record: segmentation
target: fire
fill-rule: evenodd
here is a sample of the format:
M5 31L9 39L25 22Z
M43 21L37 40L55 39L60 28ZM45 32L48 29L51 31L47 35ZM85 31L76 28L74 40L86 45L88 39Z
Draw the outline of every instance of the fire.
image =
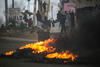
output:
M8 56L6 55L11 55L16 51L9 51L11 52L7 52L3 54L5 55Z
M47 51L45 52L51 53L49 52L53 52L57 49L53 47L48 45L49 44L55 42L56 39L49 39L47 40L38 42L30 44L28 44L19 48L21 50L26 48L30 48L33 49L32 53L41 53ZM11 55L16 51L12 51L4 53L4 55Z
M75 55L71 54L73 53L69 53L69 51L64 52L63 50L61 53L56 52L56 53L49 54L45 57L47 58L51 58L62 59L71 59L73 62L77 56L78 57L79 56Z
M71 53L67 50L64 52L63 50L61 53L57 52L54 53L54 52L56 49L57 48L53 48L55 47L48 45L55 42L57 40L55 39L49 39L47 40L38 42L25 45L26 46L20 46L22 47L18 48L20 50L30 48L32 49L32 53L34 54L39 53L37 54L41 53L42 55L43 52L47 52L48 54L45 56L43 57L52 59L54 58L59 59L66 59L64 60L69 59L72 61L74 61L78 56ZM5 55L8 56L6 55L11 55L17 51L9 51L11 52L7 52L3 54ZM64 63L67 63L69 61L64 61Z
M20 49L30 48L34 50L33 51L32 53L40 53L45 52L45 51L49 53L55 51L57 49L53 47L48 45L49 44L54 42L56 40L54 39L49 39L44 41L39 42L26 45L19 48Z

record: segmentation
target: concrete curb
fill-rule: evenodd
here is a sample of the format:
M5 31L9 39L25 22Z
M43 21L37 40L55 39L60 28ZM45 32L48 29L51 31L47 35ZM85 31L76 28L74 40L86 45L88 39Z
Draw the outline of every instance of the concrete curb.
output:
M16 41L24 41L33 42L37 42L39 40L27 39L22 38L10 37L1 37L1 39L11 40Z

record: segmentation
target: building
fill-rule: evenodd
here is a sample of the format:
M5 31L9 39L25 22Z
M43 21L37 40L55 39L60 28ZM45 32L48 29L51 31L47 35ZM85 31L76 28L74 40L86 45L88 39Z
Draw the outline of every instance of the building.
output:
M62 4L66 2L72 2L76 4L76 8L79 8L90 7L100 6L100 0L60 0Z
M24 21L23 18L24 17L20 10L20 8L9 8L8 12L9 22L12 20L14 20L18 22L19 23Z
M100 0L72 0L72 2L75 2L77 6L77 8L81 8L88 7L92 7L99 6L100 4Z

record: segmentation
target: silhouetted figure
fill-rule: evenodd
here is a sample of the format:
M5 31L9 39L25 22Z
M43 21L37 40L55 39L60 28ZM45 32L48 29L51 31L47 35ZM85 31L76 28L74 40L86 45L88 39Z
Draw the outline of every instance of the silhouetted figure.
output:
M41 17L42 19L40 12L38 10L36 15L37 17L37 24L40 29L42 25L41 21L42 23Z
M71 32L73 30L75 25L74 22L74 13L72 12L70 13L71 19Z
M29 27L31 27L33 23L32 18L30 18L29 21Z
M60 23L61 28L61 32L66 32L66 28L65 23L66 17L60 10L57 15L57 18Z
M46 29L48 25L47 22L48 24L48 20L46 16L45 15L44 20L43 28Z
M46 11L46 5L47 5L45 1L44 0L43 6L42 4L44 11L45 13Z
M42 1L39 1L40 7L41 12L42 10Z
M3 25L2 23L0 30L4 31L5 29L4 23Z
M60 10L59 12L58 10L57 17L57 19L60 23L61 14Z
M41 15L39 11L38 10L36 15L37 17L37 21L41 21Z
M2 24L1 26L2 30L4 28L4 24Z

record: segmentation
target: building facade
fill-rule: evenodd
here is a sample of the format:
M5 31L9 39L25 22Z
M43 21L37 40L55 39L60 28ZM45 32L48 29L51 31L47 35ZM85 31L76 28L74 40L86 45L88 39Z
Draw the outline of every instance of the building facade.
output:
M76 8L80 8L89 7L93 7L100 6L100 0L59 0L64 3L65 2L72 2L76 4Z
M91 7L95 7L100 5L100 0L72 0L72 2L75 2L77 7L78 8Z
M20 8L9 8L8 14L9 18L9 22L12 20L14 20L18 22L19 22L19 23L24 21L23 18L24 17L20 10Z

